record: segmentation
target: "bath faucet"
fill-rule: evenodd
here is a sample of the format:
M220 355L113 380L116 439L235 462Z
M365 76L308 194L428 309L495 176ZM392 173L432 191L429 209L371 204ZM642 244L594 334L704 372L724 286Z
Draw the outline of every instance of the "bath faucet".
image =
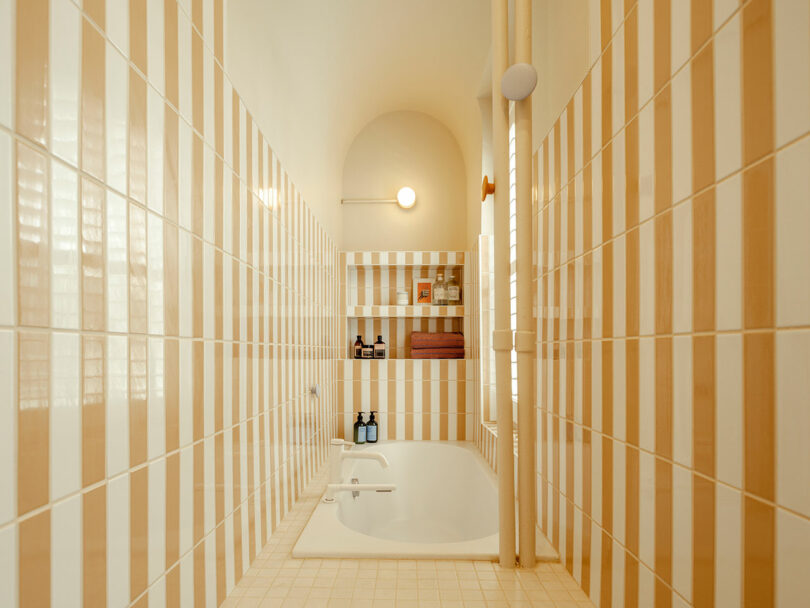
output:
M385 456L380 452L362 451L353 452L344 449L345 446L352 446L355 444L339 439L332 439L330 447L330 468L329 481L323 502L334 502L336 492L351 491L355 499L361 491L390 492L397 488L392 484L361 484L357 478L351 479L351 483L343 483L342 474L342 464L345 459L368 459L377 461L384 468L388 468L389 464Z
M365 451L357 451L357 452L345 450L343 446L352 446L355 444L339 439L331 439L330 456L330 467L329 484L337 484L342 482L342 464L345 459L365 459L376 460L384 468L388 468L389 464L385 456L379 452Z
M327 486L323 501L327 503L333 503L335 500L335 495L339 492L352 492L353 495L360 492L369 491L384 493L393 492L397 487L393 484L385 484L337 483L334 484L330 483Z

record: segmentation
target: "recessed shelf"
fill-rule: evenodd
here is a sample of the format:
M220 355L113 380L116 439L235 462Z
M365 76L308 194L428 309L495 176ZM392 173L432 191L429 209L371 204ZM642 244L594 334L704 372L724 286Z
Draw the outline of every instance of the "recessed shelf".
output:
M362 306L347 306L347 317L352 318L380 318L384 317L391 318L432 318L465 317L464 305L455 306L412 305L404 306L377 305L366 305Z
M345 253L346 265L350 267L374 267L378 266L393 267L424 266L451 266L460 267L464 265L466 252L460 251L351 251Z

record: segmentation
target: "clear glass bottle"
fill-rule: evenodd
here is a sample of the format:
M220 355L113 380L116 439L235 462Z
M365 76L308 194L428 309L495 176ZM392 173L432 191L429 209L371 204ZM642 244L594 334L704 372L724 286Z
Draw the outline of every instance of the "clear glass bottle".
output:
M451 306L457 306L461 304L461 298L460 287L454 275L451 275L446 287L447 297L447 304Z
M443 275L442 273L438 273L437 278L433 285L433 304L439 306L447 306L447 290Z

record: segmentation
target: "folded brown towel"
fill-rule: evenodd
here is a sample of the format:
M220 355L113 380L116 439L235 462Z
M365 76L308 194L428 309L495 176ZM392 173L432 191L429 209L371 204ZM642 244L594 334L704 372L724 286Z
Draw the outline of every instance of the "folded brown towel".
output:
M464 359L464 348L423 348L419 349L411 349L411 357L414 359Z
M418 349L453 348L464 348L464 337L462 333L458 332L411 332L411 349Z

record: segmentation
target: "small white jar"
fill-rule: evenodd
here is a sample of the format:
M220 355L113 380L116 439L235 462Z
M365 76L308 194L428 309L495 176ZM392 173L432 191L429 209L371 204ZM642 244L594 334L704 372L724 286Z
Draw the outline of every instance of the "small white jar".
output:
M404 290L397 291L397 296L396 301L398 306L408 306L408 291Z

